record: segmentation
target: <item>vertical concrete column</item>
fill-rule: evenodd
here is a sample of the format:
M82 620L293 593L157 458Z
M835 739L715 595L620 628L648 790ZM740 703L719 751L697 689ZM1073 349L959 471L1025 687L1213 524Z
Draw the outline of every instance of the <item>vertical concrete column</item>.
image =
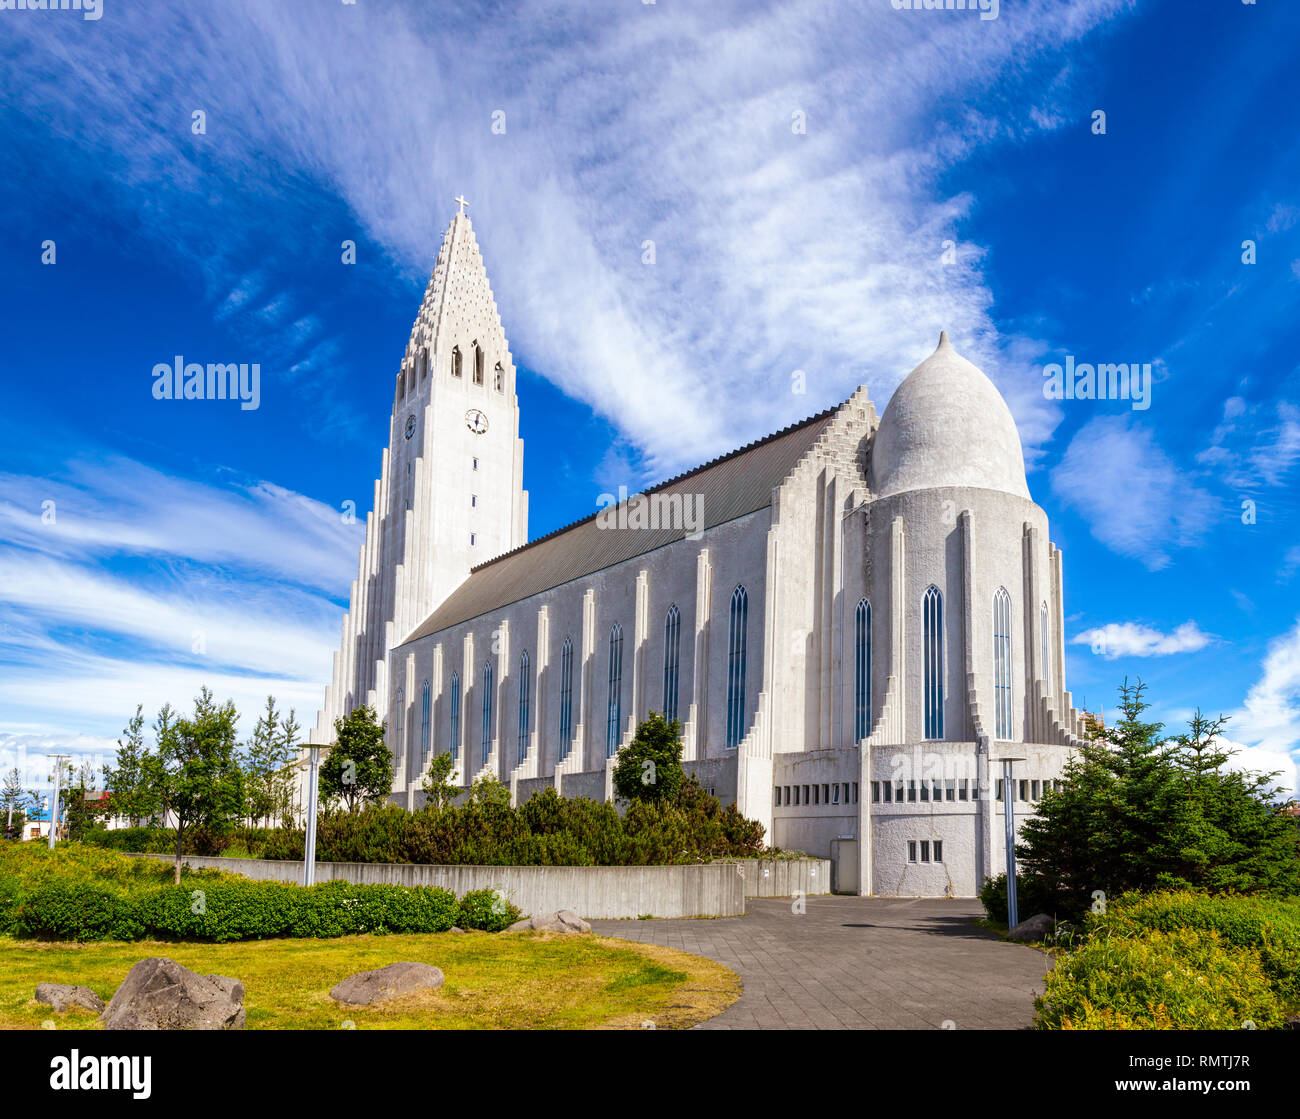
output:
M684 760L700 760L706 756L709 709L708 695L709 677L708 665L711 611L712 569L708 548L702 548L697 555L696 586L696 608L693 639L691 703L688 708L689 731L684 751Z
M1045 679L1042 662L1041 615L1040 604L1041 598L1039 572L1037 567L1038 539L1037 530L1026 521L1023 529L1022 544L1023 594L1024 623L1022 627L1025 650L1023 665L1024 671L1019 675L1023 685L1024 731L1022 741L1043 741L1038 683Z
M972 512L964 509L957 517L961 539L963 601L962 620L962 640L964 652L963 662L965 679L960 694L965 696L963 716L963 738L972 738L976 733L973 714L978 708L978 668L976 658L976 625L974 614L976 599L975 543Z
M589 747L589 736L587 729L591 722L594 698L592 694L595 635L595 598L594 589L589 588L584 593L582 607L581 657L578 675L578 719L573 750L581 760L579 771L584 772L597 768Z
M642 568L638 573L635 586L633 670L631 704L629 726L634 727L637 721L646 716L645 657L648 628L648 571Z
M464 637L462 656L462 672L459 757L461 765L462 783L466 788L471 785L476 763L475 758L471 756L473 737L471 730L477 723L470 717L474 709L475 701L480 695L480 677L475 660L475 644L473 632L467 631Z
M509 621L503 617L493 635L496 659L494 674L493 720L489 761L498 780L509 783L509 765L507 758L508 728L512 725L507 718L506 707L509 683L513 677L513 666L510 657L511 646Z
M1052 583L1051 619L1053 631L1050 642L1052 658L1053 694L1058 698L1061 720L1068 725L1068 713L1065 702L1065 659L1062 552L1053 545L1050 550L1051 579Z
M532 776L548 776L553 772L555 751L551 751L551 757L544 756L547 749L547 719L550 649L549 640L549 606L543 605L538 609L535 664L533 672L532 705L532 721L530 749L531 771Z
M832 478L823 482L821 489L821 520L819 533L821 548L821 591L817 601L819 664L818 678L819 748L825 749L840 745L834 741L833 719L834 705L835 640L834 609L838 586L838 529L839 511L837 498L839 490L836 479Z

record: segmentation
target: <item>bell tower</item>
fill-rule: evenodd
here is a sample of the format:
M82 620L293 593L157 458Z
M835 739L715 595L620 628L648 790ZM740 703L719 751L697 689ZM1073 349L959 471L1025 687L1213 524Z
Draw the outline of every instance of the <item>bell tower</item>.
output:
M446 232L394 382L389 436L378 477L339 649L312 741L330 743L335 718L364 703L374 706L381 720L388 718L387 656L463 582L472 567L527 542L527 494L522 487L523 441L519 438L515 367L463 197Z

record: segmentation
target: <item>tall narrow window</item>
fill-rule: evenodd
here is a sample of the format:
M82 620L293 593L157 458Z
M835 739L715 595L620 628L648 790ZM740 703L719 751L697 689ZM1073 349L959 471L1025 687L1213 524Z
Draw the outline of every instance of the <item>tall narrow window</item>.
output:
M494 387L496 392L504 392L505 382L505 375L504 370L501 364L497 363L494 370Z
M870 733L871 705L871 606L864 597L856 606L855 616L855 744L860 743Z
M925 593L923 601L924 659L924 734L926 739L941 739L943 735L944 666L942 594L932 584Z
M491 660L484 662L482 678L483 683L482 722L481 747L481 761L486 764L491 753L493 725L493 672Z
M423 684L422 691L421 740L421 771L428 759L430 747L431 733L431 688L430 683L427 679Z
M1012 737L1011 607L1010 597L1005 588L999 588L993 599L993 648L995 699L995 738L1006 741Z
M429 360L429 351L427 346L422 349L420 364L421 374L421 380L427 379Z
M449 749L453 760L457 759L459 754L460 736L461 681L458 673L452 673L450 688L450 706Z
M1040 615L1042 670L1042 678L1050 683L1051 678L1050 663L1050 647L1048 627L1048 609L1046 601L1041 604Z
M405 390L406 370L404 366L400 372L397 380L398 388L398 398L400 399L405 396Z
M572 732L573 649L571 639L566 636L562 647L560 661L559 732L559 757L561 761L567 757L571 746Z
M527 755L530 724L530 691L529 656L526 650L520 654L519 669L519 697L517 754L520 764L524 761Z
M743 585L738 585L732 593L730 608L728 654L727 714L726 748L737 748L743 736L745 717L745 700L747 637L747 592Z
M476 341L473 343L474 359L474 385L482 385L484 382L484 356L481 348Z
M611 630L609 639L608 694L607 729L607 756L614 756L619 744L621 719L621 669L623 638L621 626L616 623Z
M405 724L404 689L399 687L395 699L395 707L396 717L393 721L394 731L394 743L395 767L400 770L404 755L404 733Z
M664 631L663 696L664 718L670 723L678 718L678 698L680 639L680 612L674 603L667 612Z
M453 347L451 359L451 372L453 377L461 378L463 374L462 361L462 354L458 347Z

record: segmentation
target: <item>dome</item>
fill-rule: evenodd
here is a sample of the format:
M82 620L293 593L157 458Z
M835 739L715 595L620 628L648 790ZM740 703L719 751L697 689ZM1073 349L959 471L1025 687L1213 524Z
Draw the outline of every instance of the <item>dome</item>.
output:
M934 353L916 367L894 392L877 429L871 453L869 482L874 497L884 497L907 491L945 487L971 487L996 490L1029 499L1019 434L1009 408L991 381L953 348L944 332Z

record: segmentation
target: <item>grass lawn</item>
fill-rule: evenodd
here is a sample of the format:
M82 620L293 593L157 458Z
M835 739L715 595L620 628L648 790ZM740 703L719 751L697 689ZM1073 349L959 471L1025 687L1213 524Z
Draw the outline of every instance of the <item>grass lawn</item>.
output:
M100 1029L94 1012L73 1007L61 1015L32 999L37 984L44 981L83 984L108 1001L135 961L163 955L199 973L236 977L244 983L247 1029L362 1029L639 1028L648 1020L658 1028L684 1028L718 1014L740 996L741 984L735 973L720 964L676 950L610 938L531 932L491 934L469 932L463 934L356 936L333 939L288 939L216 944L141 942L80 943L21 941L0 937L0 1029L39 1029L46 1020L70 1029ZM445 986L370 1007L340 1005L329 998L329 989L349 975L400 961L426 962L443 969Z

